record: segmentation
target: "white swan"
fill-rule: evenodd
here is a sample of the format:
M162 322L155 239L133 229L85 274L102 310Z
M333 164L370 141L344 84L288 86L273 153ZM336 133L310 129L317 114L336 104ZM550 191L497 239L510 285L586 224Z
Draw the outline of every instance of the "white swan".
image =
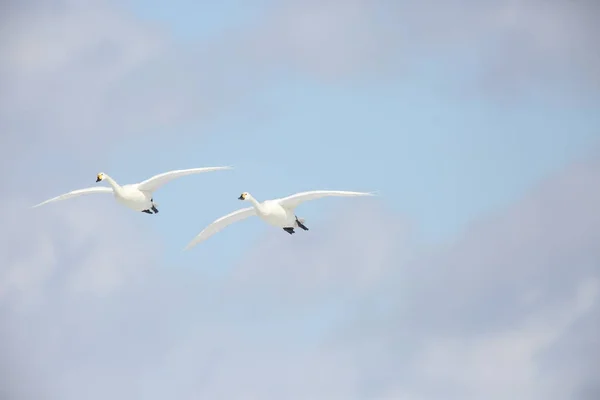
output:
M304 230L309 230L304 224L304 220L295 216L295 208L303 202L329 196L345 197L356 196L372 196L374 193L344 191L334 191L318 190L298 193L287 197L259 202L247 192L242 193L238 199L248 201L252 203L252 207L241 209L233 212L216 220L208 226L201 232L186 246L185 250L189 249L213 235L232 223L245 219L251 216L258 215L262 220L271 225L280 228L291 234L295 233L294 228L298 227Z
M112 178L108 175L102 172L97 175L96 182L107 181L111 187L92 187L84 189L75 190L70 192L45 201L32 207L33 208L52 202L71 198L86 194L101 193L112 193L117 202L131 209L149 214L155 214L159 212L153 199L153 192L165 184L177 178L188 175L212 171L233 169L227 165L226 167L213 167L197 168L171 171L156 175L142 182L134 184L128 184L121 186Z

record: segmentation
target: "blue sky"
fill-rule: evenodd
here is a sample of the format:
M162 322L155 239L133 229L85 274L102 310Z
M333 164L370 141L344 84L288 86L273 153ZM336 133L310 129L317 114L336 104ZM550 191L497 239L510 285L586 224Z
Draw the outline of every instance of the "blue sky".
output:
M299 191L315 189L379 190L387 207L412 219L424 241L442 241L453 237L474 219L514 202L539 181L586 153L598 140L599 117L594 107L565 106L539 90L530 91L507 104L495 98L465 95L468 73L473 67L472 59L459 52L452 57L424 59L406 74L396 74L390 79L367 78L333 83L298 74L286 68L273 76L259 89L208 123L200 116L174 128L168 127L158 134L186 136L171 143L130 141L113 148L107 159L107 169L134 181L153 171L209 165L234 165L237 170L189 178L157 194L158 202L169 208L153 225L159 233L163 231L166 245L172 255L207 224L218 217L244 205L235 199L243 191L250 191L260 199L279 197ZM254 21L259 10L236 6L234 13L229 2L205 5L182 2L181 7L169 5L170 13L156 3L137 4L133 12L163 24L176 35L175 40L206 40L235 26ZM268 228L255 221L245 221L210 239L211 244L195 248L184 263L196 263L195 258L215 262L222 257L224 247L234 239L244 248ZM325 200L303 205L302 211L310 221L320 218L342 200ZM131 156L140 153L145 155L131 164Z
M257 0L250 2L239 0L227 0L216 2L185 0L181 0L171 3L155 0L147 1L133 0L128 3L137 17L159 22L168 26L169 32L181 40L187 40L193 38L205 38L220 34L229 29L238 27L249 22L254 22L261 12L265 12L265 6L274 3L269 0Z
M266 0L107 2L97 0L50 2L21 2L0 15L6 34L1 38L0 159L5 170L0 228L0 398L104 399L108 398L181 399L376 399L553 400L597 398L598 349L592 345L600 333L599 314L600 168L600 101L597 2L487 1ZM379 191L378 199L324 199L304 204L296 210L311 230L291 236L254 218L232 225L185 253L184 245L216 218L247 205L236 198L245 190L262 200L313 189ZM132 212L105 196L89 196L30 209L31 205L73 189L94 186L97 172L106 172L125 185L167 170L231 164L236 169L186 177L172 182L154 194L161 213L153 216Z

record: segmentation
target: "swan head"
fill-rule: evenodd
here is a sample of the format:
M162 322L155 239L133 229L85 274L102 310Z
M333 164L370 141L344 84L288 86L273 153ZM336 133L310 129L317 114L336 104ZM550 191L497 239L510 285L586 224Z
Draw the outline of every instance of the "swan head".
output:
M97 177L96 182L99 182L105 179L105 174L101 172L97 174Z
M245 200L250 196L248 192L244 192L239 196L238 200Z

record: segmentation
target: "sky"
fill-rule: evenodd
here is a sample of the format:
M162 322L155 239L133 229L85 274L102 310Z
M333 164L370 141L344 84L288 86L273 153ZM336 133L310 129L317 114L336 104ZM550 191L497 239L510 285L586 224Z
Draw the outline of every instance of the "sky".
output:
M206 399L448 400L505 399L592 400L600 396L600 249L600 52L597 2L590 0L389 1L343 0L170 1L27 0L0 5L0 167L3 173L0 227L0 397L4 399ZM296 210L311 230L291 236L255 218L236 223L188 251L182 249L210 222L245 205L236 199L244 190L263 200L315 189L378 191L378 197L326 199L305 203ZM155 174L174 169L227 165L235 169L190 176L171 182L153 195L161 213L152 216L127 210L108 196L92 195L31 209L34 204L68 191L95 185L96 173L107 172L121 184L139 182Z

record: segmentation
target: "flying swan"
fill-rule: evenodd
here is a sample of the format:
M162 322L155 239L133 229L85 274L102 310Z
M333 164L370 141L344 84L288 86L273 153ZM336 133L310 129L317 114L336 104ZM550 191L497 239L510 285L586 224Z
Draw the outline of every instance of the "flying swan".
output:
M135 211L139 211L149 214L155 214L159 212L153 199L153 192L165 184L177 178L188 175L220 170L227 170L233 168L226 165L226 167L213 167L197 168L171 171L156 175L142 182L133 184L128 184L121 186L112 178L108 175L102 172L97 174L96 182L105 181L109 183L110 187L93 187L71 191L71 192L47 200L32 207L35 208L48 203L60 200L64 200L82 195L97 193L112 193L117 202Z
M245 219L251 216L257 215L264 221L270 225L280 228L290 234L295 234L294 229L298 227L308 232L308 228L304 224L304 220L295 216L295 208L303 202L320 198L334 196L338 197L371 196L375 193L356 192L348 191L334 191L318 190L298 193L287 197L259 202L251 195L247 192L242 193L237 199L250 202L252 207L240 209L218 219L208 226L201 232L186 246L185 250L189 249L213 235L232 223Z

